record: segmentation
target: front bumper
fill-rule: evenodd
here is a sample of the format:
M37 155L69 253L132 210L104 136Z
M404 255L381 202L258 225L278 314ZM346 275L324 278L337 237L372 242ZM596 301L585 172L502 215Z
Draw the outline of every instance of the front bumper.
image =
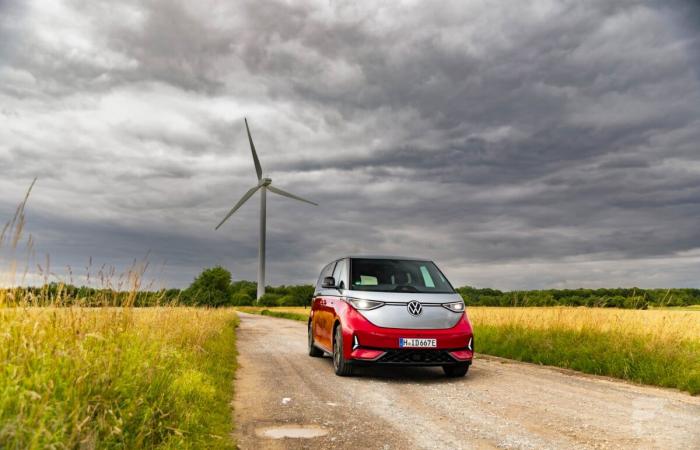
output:
M471 364L471 358L465 359L459 359L453 355L455 354L447 350L423 349L405 349L399 350L383 349L379 349L379 355L373 359L369 359L360 357L355 357L350 361L354 365L382 365L405 366L441 366L459 364Z
M349 307L345 312L345 323L343 327L344 351L346 359L359 364L382 364L422 366L437 366L470 363L473 357L473 334L471 326L465 313L453 328L435 330L415 329L382 328L373 324L366 319L357 311ZM399 343L400 338L436 339L436 348L400 348Z

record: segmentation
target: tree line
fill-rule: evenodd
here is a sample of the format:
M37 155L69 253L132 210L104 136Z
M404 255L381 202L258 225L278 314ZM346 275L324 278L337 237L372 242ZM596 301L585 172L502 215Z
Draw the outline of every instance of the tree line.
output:
M700 289L686 288L654 289L628 288L572 289L558 289L515 291L506 292L494 289L465 286L457 289L467 305L480 306L513 306L517 307L536 306L571 306L608 307L632 309L646 309L650 307L667 307L695 305L700 304Z
M43 306L47 305L116 306L149 306L177 304L181 305L214 307L256 305L267 306L309 306L314 292L314 285L267 286L265 295L256 304L257 283L249 281L232 281L231 273L223 267L218 266L203 270L187 289L163 289L155 291L134 290L128 291L96 288L59 283L51 283L41 286L0 290L0 298L5 299L4 303ZM651 307L664 307L700 305L700 289L686 288L656 289L625 288L577 289L558 289L515 291L501 291L496 289L465 286L457 289L467 306L506 306L515 307L538 306L568 306L609 307L633 309L645 309Z
M258 283L244 280L232 282L231 273L223 267L217 266L203 271L188 288L182 291L181 298L183 304L192 305L227 306L243 306L256 304L263 306L309 306L314 292L314 285L279 286L275 287L267 286L265 295L255 304Z

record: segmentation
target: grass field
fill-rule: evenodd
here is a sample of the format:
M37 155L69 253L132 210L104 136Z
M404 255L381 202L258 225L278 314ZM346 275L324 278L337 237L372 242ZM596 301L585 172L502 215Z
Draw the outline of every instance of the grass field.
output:
M82 448L236 448L230 436L233 427L230 405L235 367L235 312L230 309L201 309L177 307L153 308L7 308L0 308L0 449Z
M597 308L545 307L523 308L469 307L467 313L474 327L476 352L541 364L569 368L587 373L610 376L646 384L677 388L695 394L700 393L700 312L689 310L632 310ZM240 307L242 311L306 321L310 310L301 307L273 308Z

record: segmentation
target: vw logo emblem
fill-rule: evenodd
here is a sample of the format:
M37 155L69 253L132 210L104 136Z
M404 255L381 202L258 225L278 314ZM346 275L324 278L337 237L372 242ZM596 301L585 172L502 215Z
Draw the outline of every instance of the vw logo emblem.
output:
M415 316L419 316L422 312L422 306L420 302L413 300L415 301L410 301L407 306L408 311L411 315Z

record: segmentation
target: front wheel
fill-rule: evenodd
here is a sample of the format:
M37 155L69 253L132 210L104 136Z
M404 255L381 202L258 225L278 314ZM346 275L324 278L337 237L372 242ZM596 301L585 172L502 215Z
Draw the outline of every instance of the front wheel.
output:
M342 329L340 325L336 325L333 343L333 362L335 374L339 376L348 376L352 375L352 368L351 363L344 358L343 354L343 350Z
M455 378L458 377L464 377L467 373L470 366L469 364L458 364L454 365L446 365L442 367L447 377Z
M312 324L310 320L308 327L308 352L309 356L314 357L323 357L323 351L316 347L314 343L314 339L313 335Z

